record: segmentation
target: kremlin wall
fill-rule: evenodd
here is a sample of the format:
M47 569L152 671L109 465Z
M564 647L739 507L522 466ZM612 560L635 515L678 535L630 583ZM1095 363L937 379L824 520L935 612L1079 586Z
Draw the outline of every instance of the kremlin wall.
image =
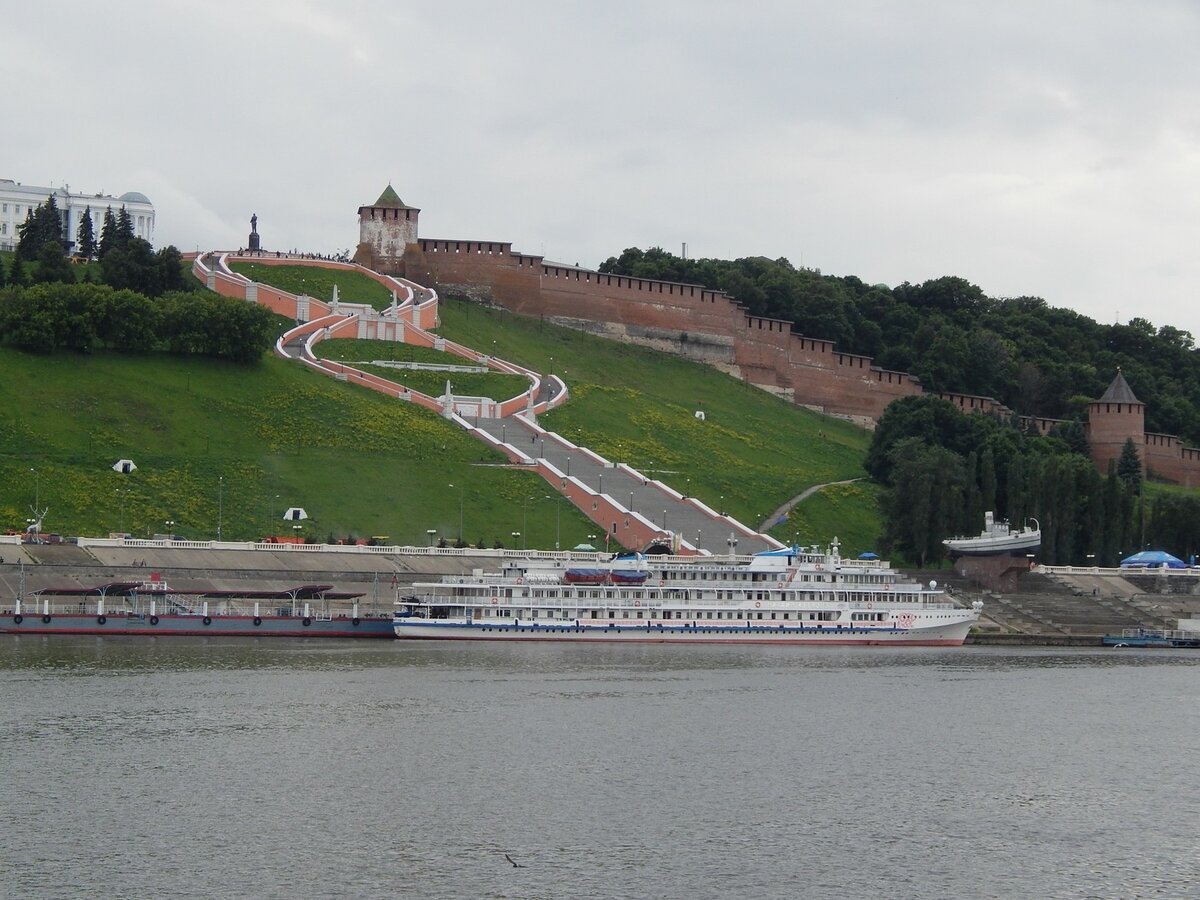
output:
M751 316L732 296L699 286L609 274L546 261L543 257L514 251L510 242L422 238L418 232L419 209L406 206L390 185L374 203L359 208L360 238L354 261L377 271L430 285L444 295L459 296L590 333L651 347L709 364L802 406L872 427L892 400L927 393L915 375L875 367L870 357L839 351L832 342L796 334L790 321ZM1103 396L1089 405L1088 436L1094 462L1103 473L1120 454L1126 440L1132 437L1150 476L1190 486L1200 486L1200 449L1186 448L1176 436L1145 433L1143 405L1119 372ZM994 398L954 393L937 393L966 412L1012 413ZM1030 420L1043 434L1061 420L1038 418Z

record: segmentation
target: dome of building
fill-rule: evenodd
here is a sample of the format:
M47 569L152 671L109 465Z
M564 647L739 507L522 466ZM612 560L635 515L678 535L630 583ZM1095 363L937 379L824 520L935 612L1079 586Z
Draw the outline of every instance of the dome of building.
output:
M144 194L134 191L123 193L118 199L121 201L150 204L151 202Z

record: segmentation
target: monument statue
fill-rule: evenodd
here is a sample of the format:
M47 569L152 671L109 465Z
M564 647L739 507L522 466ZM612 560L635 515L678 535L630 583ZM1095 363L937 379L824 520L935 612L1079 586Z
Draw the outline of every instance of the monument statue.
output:
M257 231L257 217L256 213L252 213L251 220L251 231L248 238L248 249L251 251L261 251L260 237Z

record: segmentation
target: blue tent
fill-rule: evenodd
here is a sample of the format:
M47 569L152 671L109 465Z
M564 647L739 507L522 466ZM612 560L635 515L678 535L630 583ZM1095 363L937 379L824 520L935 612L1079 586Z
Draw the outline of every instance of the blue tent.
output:
M1164 551L1158 550L1147 550L1135 554L1122 560L1120 564L1121 568L1161 568L1182 569L1188 567L1183 561Z
M859 554L858 559L863 560L878 560L880 557L875 553L871 551L867 551Z

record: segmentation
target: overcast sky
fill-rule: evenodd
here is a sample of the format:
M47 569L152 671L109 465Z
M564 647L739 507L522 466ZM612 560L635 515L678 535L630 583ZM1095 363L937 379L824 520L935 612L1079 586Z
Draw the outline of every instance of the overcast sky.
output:
M591 267L633 245L722 258L763 255L888 285L951 274L965 277L993 296L1036 295L1106 322L1140 316L1200 333L1200 263L1200 2L921 2L477 2L282 0L33 3L4 0L0 76L8 87L0 177L93 192L143 191L156 205L158 243L187 249L242 246L256 211L264 247L329 252L357 243L356 207L372 202L390 181L407 204L421 208L422 236L511 241L516 249Z

